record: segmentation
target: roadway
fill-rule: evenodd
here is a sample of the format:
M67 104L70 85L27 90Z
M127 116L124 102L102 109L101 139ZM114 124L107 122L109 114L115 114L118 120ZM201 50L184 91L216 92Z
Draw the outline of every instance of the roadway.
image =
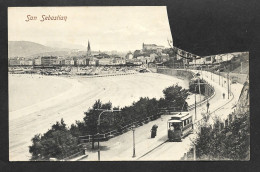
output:
M135 101L139 100L139 97L159 98L163 96L162 90L167 87L177 83L187 88L187 84L185 81L169 76L152 73L146 73L142 74L139 74L123 76L116 76L97 78L89 78L80 76L72 78L61 78L74 85L69 90L41 102L36 103L22 109L9 113L9 161L26 161L30 159L30 155L28 146L32 145L31 140L34 135L39 133L43 134L55 123L63 118L65 122L69 126L77 120L83 120L84 114L83 112L88 110L88 108L92 106L96 100L100 99L104 103L111 101L113 105L123 107L127 105L130 105ZM39 90L39 96L44 90L47 95L48 91L41 85L36 86L38 87L30 88ZM16 96L20 96L18 92ZM11 89L10 91L16 91Z
M215 118L219 118L223 120L227 118L227 115L233 111L232 107L235 105L239 97L240 93L242 89L242 84L232 84L231 87L232 92L228 100L227 91L227 85L225 85L225 78L220 78L216 75L212 75L209 73L204 71L199 73L201 73L201 77L213 86L215 90L215 96L209 101L210 105L209 110L212 114L210 119L208 122L209 124L213 124ZM184 138L182 142L167 142L163 144L154 150L139 159L140 160L180 160L183 155L189 150L196 136L196 132L193 134L191 134L185 138ZM201 107L197 108L197 118L198 120L202 119L201 112L205 112L206 107L205 103ZM195 115L194 109L190 113L193 115ZM223 100L223 93L227 94ZM199 71L192 71L197 73ZM222 85L222 79L223 81L223 88Z

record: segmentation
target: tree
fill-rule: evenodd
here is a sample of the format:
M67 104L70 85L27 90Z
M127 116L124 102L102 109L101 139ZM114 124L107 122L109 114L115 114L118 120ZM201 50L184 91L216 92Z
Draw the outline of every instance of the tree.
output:
M87 112L85 112L85 116L84 119L88 133L88 134L92 135L92 149L94 149L95 137L95 136L97 133L97 124L98 118L99 116L102 111L98 110L99 109L110 109L112 108L112 104L113 103L109 102L105 104L101 104L103 103L99 100L97 100L94 104L92 108ZM101 128L100 126L100 130L101 132L103 128L104 130L104 124Z
M189 94L189 90L185 89L184 89L176 84L176 85L171 86L163 90L164 95L165 99L165 103L164 107L171 107L173 104L175 108L185 110L183 111L187 111L188 105L186 101L187 98Z
M32 146L29 146L29 151L32 155L31 161L32 160L49 160L51 157L59 159L63 159L76 152L78 152L78 144L77 137L74 137L70 132L66 126L63 119L62 118L60 122L56 122L56 124L52 125L51 129L41 136L40 134L35 135L32 140Z

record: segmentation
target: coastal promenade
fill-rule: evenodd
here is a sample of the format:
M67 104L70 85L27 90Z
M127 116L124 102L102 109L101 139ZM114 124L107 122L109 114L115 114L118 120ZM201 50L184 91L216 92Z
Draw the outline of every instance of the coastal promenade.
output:
M39 133L43 134L55 123L63 118L65 122L69 126L77 120L83 120L84 112L88 110L98 99L105 103L109 101L112 102L113 106L118 106L122 107L130 105L135 101L139 100L140 97L159 98L163 96L162 90L169 86L177 83L185 88L188 88L188 82L184 80L156 73L140 73L138 74L103 77L87 78L83 76L71 77L56 77L60 79L65 80L73 85L69 90L67 90L41 102L36 103L32 102L30 106L9 113L9 159L12 161L25 161L30 159L30 155L28 146L32 145L31 140L34 135ZM49 94L50 90L43 89L41 84L30 89L35 89L42 94ZM51 78L56 76L43 76L49 78L51 81L47 83L52 85ZM16 90L13 88L9 88L12 94L12 90ZM19 97L19 92L15 94ZM27 81L25 77L23 81Z
M131 130L121 135L111 139L105 142L101 142L101 161L126 160L126 161L137 160L180 160L184 153L187 152L192 145L192 140L196 134L192 134L188 136L181 142L167 142L167 128L166 124L168 119L170 119L171 115L163 115L162 117L149 123L135 129L135 151L136 157L132 157L133 155L133 133ZM237 101L240 92L242 88L242 84L237 84L231 85L233 91L229 98L226 96L224 100L222 95L224 92L227 96L227 85L222 85L217 82L219 78L213 74L211 78L211 73L204 72L198 71L189 71L195 74L199 72L201 74L200 78L204 80L214 87L215 93L209 100L210 104L211 120L216 116L221 116L228 115L229 112L233 110L231 106ZM89 146L86 152L87 156L79 160L83 161L94 161L98 160L97 150L92 150ZM205 112L206 106L206 100L201 105L197 107L197 121L200 121L202 118L201 112ZM157 136L151 140L150 135L150 131L153 125L158 125ZM195 112L193 108L190 112L194 118ZM223 82L225 79L223 77Z

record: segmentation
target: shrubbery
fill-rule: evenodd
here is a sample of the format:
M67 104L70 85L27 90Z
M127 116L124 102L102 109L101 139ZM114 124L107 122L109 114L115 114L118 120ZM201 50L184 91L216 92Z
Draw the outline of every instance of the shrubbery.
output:
M227 127L220 131L218 126L213 129L207 128L207 130L202 131L198 134L198 138L195 142L196 148L196 154L197 160L250 160L250 135L249 114L244 114L237 118ZM217 126L219 125L219 121L216 121L214 125ZM193 150L192 150L187 154L192 154ZM192 155L190 158L192 159Z
M94 103L93 107L86 112L83 121L77 121L68 128L64 122L63 119L59 122L53 125L51 129L42 135L38 134L33 137L32 142L32 146L29 147L29 151L32 155L31 160L47 160L52 157L54 158L63 159L81 150L78 146L80 143L79 136L87 135L91 135L94 137L97 133L97 124L98 116L102 111L97 109L112 109L112 103L110 102L103 104L99 99ZM152 117L152 121L153 120L160 117L159 108L166 108L174 106L178 109L188 110L187 109L188 106L185 100L188 95L188 90L184 89L180 86L174 85L163 90L164 96L165 97L158 100L154 98L150 99L146 97L145 98L141 98L130 106L123 107L120 112L109 112L102 115L100 128L100 134L115 130L120 133L124 127L133 123L133 122L141 124L143 122L148 121L148 117ZM94 148L94 138L91 146ZM114 107L113 109L118 109L118 107Z
M31 160L49 160L49 158L54 157L60 159L62 159L79 151L77 138L72 135L71 131L67 128L65 123L64 122L61 118L61 122L57 122L53 125L51 129L41 136L40 134L35 135L33 139L32 138L33 145L29 147L29 151L32 155Z

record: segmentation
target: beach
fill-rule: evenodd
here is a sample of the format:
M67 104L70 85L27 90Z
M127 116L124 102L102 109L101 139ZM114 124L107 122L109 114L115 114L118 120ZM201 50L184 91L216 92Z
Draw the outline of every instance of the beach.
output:
M71 77L30 75L20 75L17 80L16 76L9 75L9 99L9 161L25 161L30 159L29 147L31 144L31 140L34 135L39 133L44 134L51 126L51 125L63 118L65 122L69 126L77 120L82 120L85 112L93 105L95 101L99 99L104 103L110 101L112 105L122 107L130 105L141 97L158 98L163 97L163 89L174 84L177 84L186 88L188 88L188 81L170 76L154 73L140 73L140 74L91 78L80 76ZM25 85L29 88L24 89L20 88ZM19 84L22 82L20 81L28 83L26 84ZM25 97L26 101L24 102Z

